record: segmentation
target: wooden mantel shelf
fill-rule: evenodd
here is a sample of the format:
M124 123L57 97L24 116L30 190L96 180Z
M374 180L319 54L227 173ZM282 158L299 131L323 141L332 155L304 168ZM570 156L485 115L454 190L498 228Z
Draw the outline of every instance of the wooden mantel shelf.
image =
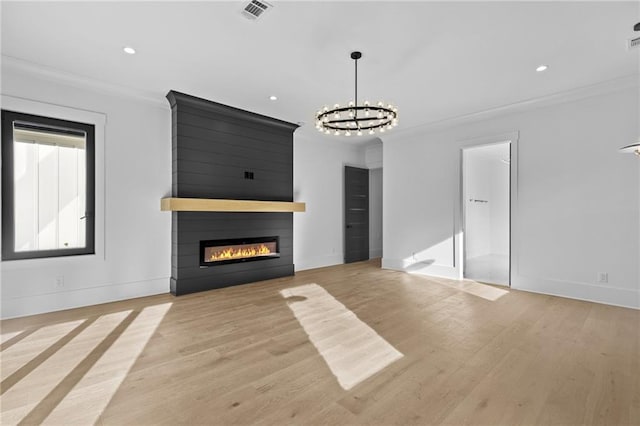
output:
M305 212L306 208L305 203L299 202L258 201L252 200L216 199L179 198L163 198L161 201L161 211L182 211L235 212Z

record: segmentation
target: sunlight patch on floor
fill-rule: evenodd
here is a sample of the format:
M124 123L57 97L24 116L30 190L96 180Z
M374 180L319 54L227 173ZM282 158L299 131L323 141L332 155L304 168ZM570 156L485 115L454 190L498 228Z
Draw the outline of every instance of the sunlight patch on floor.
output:
M131 311L125 311L102 316L90 325L52 355L37 366L30 372L26 372L24 377L4 393L0 399L0 424L16 424L22 421L35 408L58 387L59 383L69 375L79 363L83 361L91 352ZM19 342L11 348L19 349L24 342Z
M15 344L2 351L0 374L1 380L5 380L9 376L40 354L57 341L83 322L83 320L74 321L56 324L40 328L31 334ZM5 341L21 333L10 333L14 335L2 341Z
M14 332L10 332L1 334L0 337L0 344L5 342L10 339L22 333L24 331L16 331Z
M281 295L289 300L288 305L299 322L343 389L348 390L380 371L404 355L398 351L376 332L319 285L313 283L305 285L281 290Z
M490 301L495 301L510 292L508 290L470 280L453 281L451 280L436 280L441 284Z
M90 370L75 386L45 420L44 424L94 424L107 406L168 311L173 303L168 303L145 308L133 321L116 341L101 357Z

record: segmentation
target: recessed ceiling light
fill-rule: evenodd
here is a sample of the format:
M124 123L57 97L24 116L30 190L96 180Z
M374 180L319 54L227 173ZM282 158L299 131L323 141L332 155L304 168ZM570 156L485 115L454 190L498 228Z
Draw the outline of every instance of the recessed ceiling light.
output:
M129 46L127 46L123 48L124 52L128 54L132 55L136 53L136 50L133 48Z
M273 101L274 101L278 99L277 96L273 95L272 95L268 98Z
M542 72L547 70L548 68L548 66L546 65L541 65L536 68L537 73L538 72Z

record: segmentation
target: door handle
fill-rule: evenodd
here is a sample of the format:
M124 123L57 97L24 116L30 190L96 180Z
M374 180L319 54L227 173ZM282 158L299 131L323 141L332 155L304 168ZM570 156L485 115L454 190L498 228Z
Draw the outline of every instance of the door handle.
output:
M347 229L352 228L354 227L351 225L346 225L346 227Z

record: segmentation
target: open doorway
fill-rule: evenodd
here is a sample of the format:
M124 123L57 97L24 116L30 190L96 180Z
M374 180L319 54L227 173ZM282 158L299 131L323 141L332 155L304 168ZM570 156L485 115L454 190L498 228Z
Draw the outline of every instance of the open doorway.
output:
M463 272L464 278L494 284L510 286L510 184L511 142L503 142L487 145L481 145L463 149L463 209L464 249Z

